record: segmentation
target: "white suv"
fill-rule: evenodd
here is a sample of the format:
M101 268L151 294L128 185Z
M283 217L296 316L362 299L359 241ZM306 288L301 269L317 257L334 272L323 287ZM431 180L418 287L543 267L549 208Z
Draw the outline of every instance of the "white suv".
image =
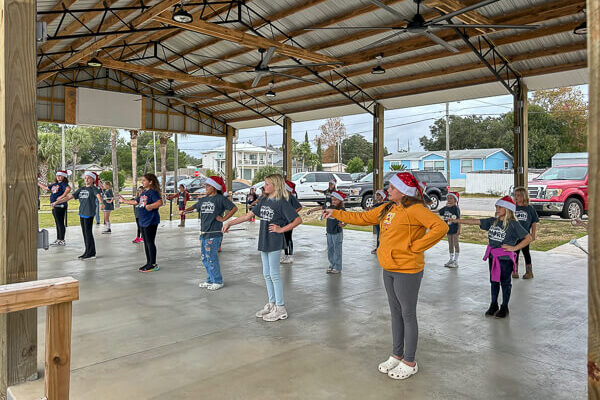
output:
M327 172L319 171L317 172L307 172L297 173L293 175L291 181L296 184L296 192L300 201L317 201L325 199L323 193L316 191L314 189L323 191L328 188L328 183L332 178L336 178L337 184L345 183L352 183L352 179L351 174L342 172Z

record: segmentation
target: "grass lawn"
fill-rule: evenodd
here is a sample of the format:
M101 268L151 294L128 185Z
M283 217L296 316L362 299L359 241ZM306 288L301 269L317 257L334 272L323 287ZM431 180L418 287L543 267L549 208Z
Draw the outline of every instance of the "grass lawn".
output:
M538 225L536 240L530 246L531 250L546 251L569 242L573 238L579 238L588 234L583 227L574 227L568 221L560 220L542 220ZM488 244L487 233L476 226L461 226L460 242L480 244ZM56 227L50 210L48 197L41 197L42 206L39 215L39 227L48 229ZM111 223L135 222L132 206L122 205L120 209L111 212ZM300 212L305 225L318 226L325 228L326 220L318 221L318 213L306 214L306 209ZM68 219L70 226L79 225L79 218L76 212L69 212ZM161 220L169 220L169 201L160 210ZM372 232L372 226L365 227L349 225L344 229ZM78 201L72 199L69 203L69 210L78 211ZM239 211L234 215L237 217L245 213L245 205L238 204ZM178 211L175 202L173 208L174 215L173 220L178 220ZM196 215L192 214L187 218L196 218ZM196 202L188 202L188 207Z

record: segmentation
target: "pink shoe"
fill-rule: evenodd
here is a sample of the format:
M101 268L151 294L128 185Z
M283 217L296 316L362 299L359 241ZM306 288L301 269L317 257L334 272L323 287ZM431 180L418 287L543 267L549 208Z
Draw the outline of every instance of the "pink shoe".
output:
M138 239L140 239L136 237L133 241L132 239L132 243L138 243Z

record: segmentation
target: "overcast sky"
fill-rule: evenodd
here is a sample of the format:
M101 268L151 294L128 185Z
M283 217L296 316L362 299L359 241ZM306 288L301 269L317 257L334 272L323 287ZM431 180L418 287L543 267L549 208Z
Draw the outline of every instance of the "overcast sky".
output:
M445 103L433 105L390 110L385 110L384 125L384 135L385 145L390 152L398 151L398 144L405 149L410 145L410 151L422 150L419 141L419 137L430 134L429 128L435 120L445 115ZM450 103L450 115L471 115L496 116L512 110L512 96L508 95L498 96ZM265 131L267 135L268 143L280 147L282 143L282 128L278 126L268 126L260 128L240 129L238 143L245 142L250 142L256 145L265 146ZM179 148L194 156L200 157L203 151L224 145L224 139L218 139L201 136L188 135L179 139ZM372 142L372 117L367 113L341 117L349 135L357 133L365 136L368 141ZM320 133L319 126L323 124L325 120L292 123L292 137L299 142L303 139L306 131L312 144L313 139ZM587 85L577 86L584 94L587 100L588 90Z

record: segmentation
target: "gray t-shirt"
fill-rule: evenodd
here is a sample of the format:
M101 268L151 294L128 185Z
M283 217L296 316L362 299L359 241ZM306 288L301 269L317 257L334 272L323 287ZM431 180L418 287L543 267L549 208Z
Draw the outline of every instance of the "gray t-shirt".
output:
M78 189L73 193L73 197L79 201L79 216L85 218L90 218L96 216L96 205L97 195L101 193L99 188L93 186L89 187L85 186Z
M300 208L302 208L302 206L298 200L296 196L297 195L290 194L288 200L292 207L296 210L297 210Z
M496 218L492 217L480 220L480 228L488 231L489 245L493 248L498 248L505 244L513 246L528 235L528 232L523 228L519 222L512 220L509 223L505 231L503 228L503 221L500 220L494 225Z
M283 199L277 200L264 196L259 199L257 204L252 208L252 212L258 217L261 218L259 236L258 251L269 252L278 251L284 248L284 233L269 232L269 225L274 224L281 227L288 225L299 216L294 207L287 201Z
M533 223L539 222L539 218L537 213L534 207L530 205L525 206L516 206L515 216L523 228L529 232L531 231L531 227Z
M448 234L454 234L458 233L458 229L459 225L455 223L451 223L452 219L460 218L460 211L459 206L456 205L452 206L445 206L439 210L439 213L444 219L447 223L449 227Z
M222 237L221 228L222 230L223 223L217 220L217 216L223 216L226 210L231 210L235 205L227 198L220 194L200 198L194 206L195 210L199 212L199 216L201 221L201 228L202 232L212 232L210 233L202 233L201 238L209 238Z

